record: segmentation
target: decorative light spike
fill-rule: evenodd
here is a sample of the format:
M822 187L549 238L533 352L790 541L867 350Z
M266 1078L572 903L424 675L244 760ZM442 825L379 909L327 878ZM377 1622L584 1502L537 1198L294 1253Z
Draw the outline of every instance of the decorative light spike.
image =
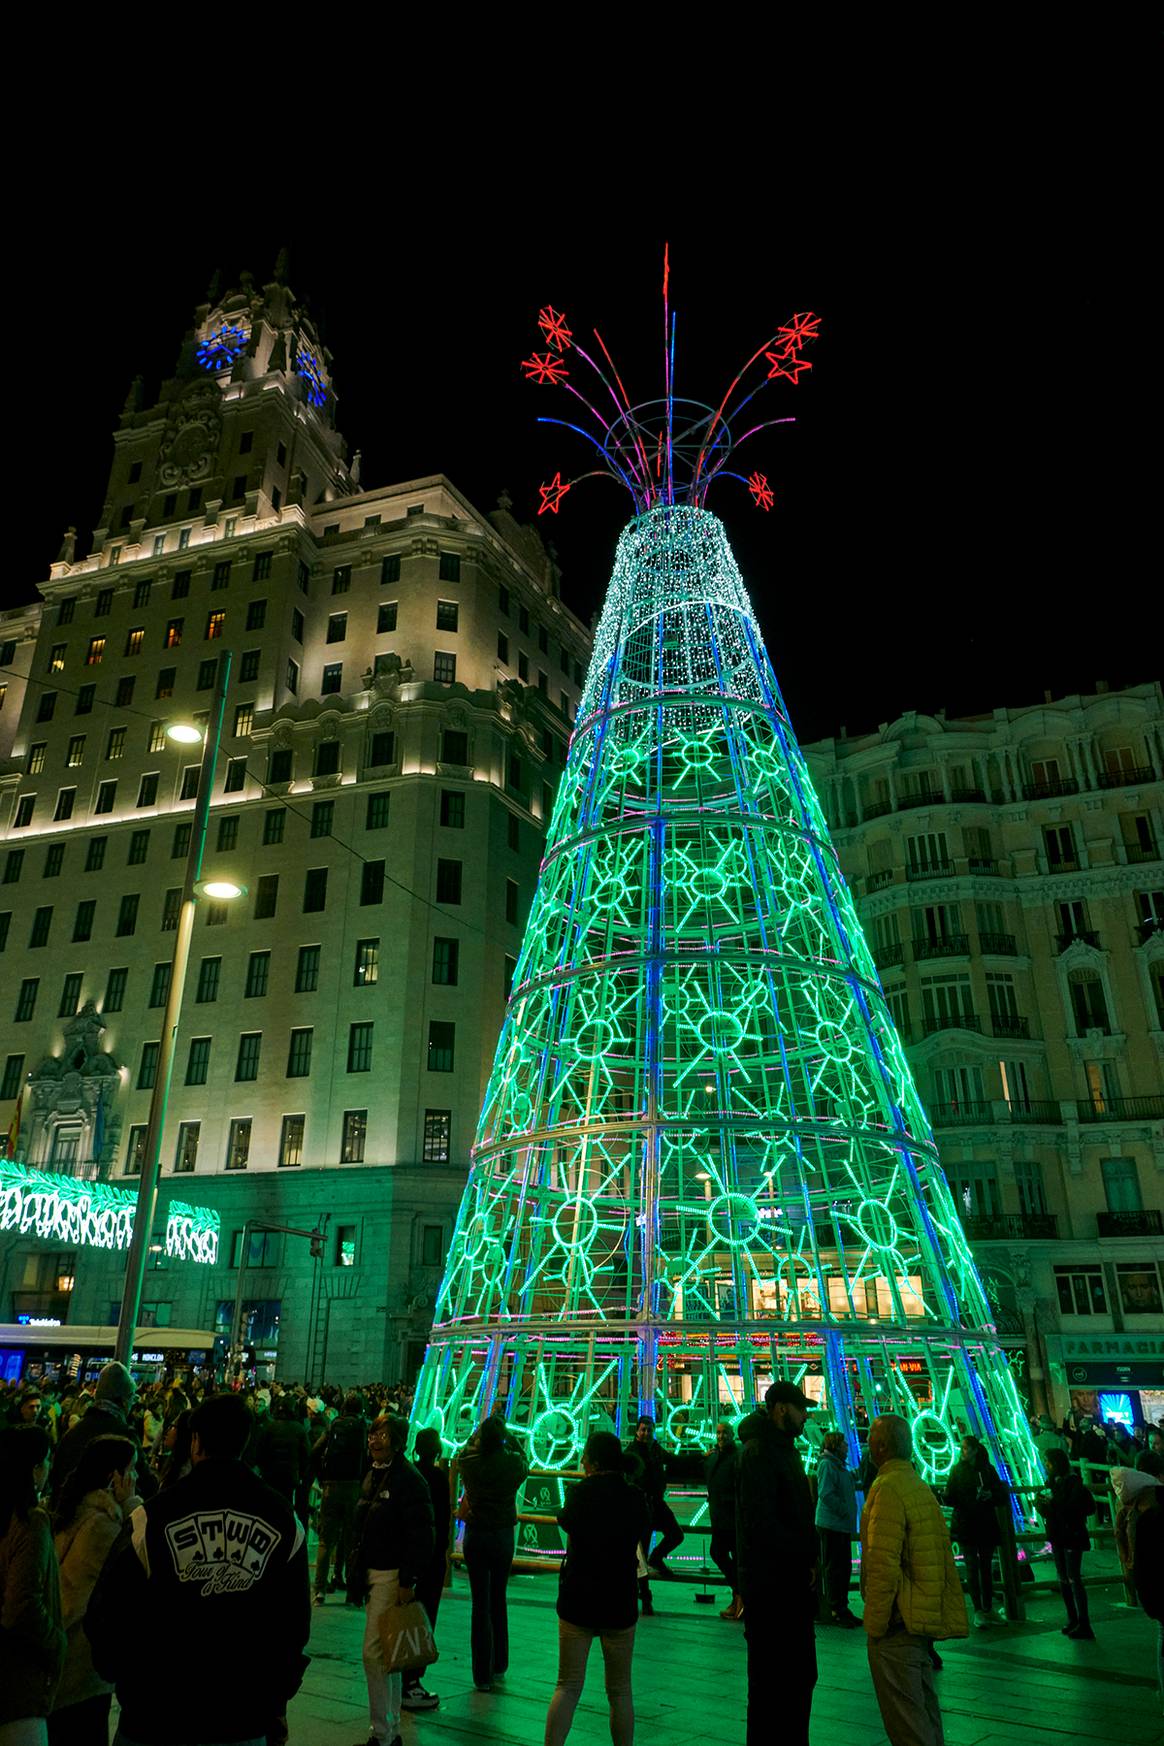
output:
M549 511L557 515L562 500L571 488L570 482L562 483L560 470L549 483L538 486L542 502L537 514L541 515Z
M675 1447L710 1448L718 1419L739 1420L773 1377L819 1379L828 1418L850 1437L879 1411L898 1410L912 1421L920 1471L936 1480L954 1464L962 1426L980 1433L1016 1484L1034 1484L1040 1474L1012 1379L881 987L721 522L700 507L657 505L623 532L485 1101L414 1410L414 1425L435 1425L451 1450L496 1406L503 1410L539 1470L576 1468L588 1430L602 1426L626 1435L645 1409Z
M546 305L539 311L538 324L546 344L559 352L569 349L572 341L572 333L567 325L564 315L554 310L551 305Z
M747 480L748 487L757 506L769 512L773 508L775 500L774 494L765 475L756 470Z
M535 353L521 365L528 378L540 384L560 384L568 378L568 372L564 364L550 351L543 354Z

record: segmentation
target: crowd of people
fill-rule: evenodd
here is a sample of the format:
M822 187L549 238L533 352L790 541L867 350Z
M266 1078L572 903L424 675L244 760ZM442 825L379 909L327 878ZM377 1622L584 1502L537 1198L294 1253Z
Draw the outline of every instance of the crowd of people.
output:
M0 1746L107 1746L112 1696L121 1709L115 1746L212 1741L283 1746L287 1707L305 1672L313 1606L361 1607L371 1746L400 1746L401 1711L425 1712L441 1702L424 1684L425 1664L405 1665L384 1647L401 1612L417 1600L435 1631L457 1518L471 1599L469 1645L474 1688L487 1694L503 1688L509 1663L507 1597L521 1489L529 1473L523 1442L495 1412L446 1465L436 1431L409 1432L409 1391L377 1385L352 1392L273 1386L217 1392L209 1376L137 1388L125 1367L112 1362L83 1387L20 1386L0 1393ZM953 1548L961 1553L975 1627L994 1625L994 1565L1011 1496L980 1439L968 1434L939 1494L914 1466L910 1423L891 1413L874 1420L859 1467L840 1431L811 1428L816 1460L810 1477L798 1448L814 1406L795 1384L777 1381L737 1427L722 1422L704 1466L712 1556L731 1592L721 1618L744 1622L750 1746L772 1736L772 1689L779 1689L782 1739L807 1744L821 1621L865 1632L872 1686L890 1741L941 1746L937 1643L971 1630ZM600 1642L613 1746L633 1742L632 1662L638 1618L654 1613L651 1582L673 1574L667 1561L686 1537L667 1501L668 1461L650 1416L641 1417L625 1447L610 1429L593 1431L557 1518L566 1540L558 1587L558 1672L545 1723L545 1746L561 1746L570 1732L595 1638ZM1131 1595L1158 1624L1164 1652L1164 1426L1122 1435L1074 1413L1060 1427L1043 1417L1031 1427L1048 1479L1037 1499L1066 1611L1065 1635L1093 1639L1082 1564L1096 1507L1096 1467L1111 1467L1116 1543ZM174 1709L173 1646L189 1666L211 1665L225 1642L246 1642L252 1674L229 1717L196 1695ZM860 1616L851 1607L854 1541L860 1542ZM309 1570L308 1531L314 1526L318 1544Z

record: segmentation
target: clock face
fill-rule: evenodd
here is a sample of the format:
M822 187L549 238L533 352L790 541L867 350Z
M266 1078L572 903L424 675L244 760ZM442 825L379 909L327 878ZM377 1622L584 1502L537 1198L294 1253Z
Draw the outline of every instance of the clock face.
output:
M325 404L327 392L322 366L317 356L309 346L299 342L296 354L296 372L304 381L310 403L318 408Z
M216 373L230 367L244 351L250 337L244 328L233 325L224 325L210 333L197 349L196 356L197 362L207 371Z

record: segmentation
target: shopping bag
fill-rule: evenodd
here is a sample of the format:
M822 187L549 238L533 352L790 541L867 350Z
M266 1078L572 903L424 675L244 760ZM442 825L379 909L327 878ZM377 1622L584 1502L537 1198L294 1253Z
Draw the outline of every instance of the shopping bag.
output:
M390 1673L413 1668L424 1668L437 1661L439 1654L429 1619L422 1604L414 1600L404 1604L398 1603L385 1611L380 1620L380 1635L385 1672Z

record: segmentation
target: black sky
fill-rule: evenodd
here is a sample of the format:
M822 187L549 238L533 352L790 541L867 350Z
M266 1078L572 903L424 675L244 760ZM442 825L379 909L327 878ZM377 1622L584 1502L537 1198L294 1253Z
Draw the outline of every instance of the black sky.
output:
M523 382L518 363L534 346L538 305L552 300L580 335L599 325L635 398L657 394L661 377L660 277L664 238L670 241L679 392L716 400L741 361L794 310L823 316L808 378L769 389L768 417L793 411L799 422L756 439L742 459L767 473L778 505L767 517L731 482L713 493L754 599L800 737L867 730L905 709L970 713L1159 674L1158 548L1149 498L1158 382L1156 288L1144 265L1150 226L1126 167L1118 192L1084 136L1069 153L914 161L866 165L857 153L843 191L763 199L747 181L718 179L634 206L597 188L563 197L567 210L491 179L454 193L426 185L381 211L364 195L347 212L298 200L204 206L193 223L155 224L133 244L113 236L61 256L62 187L50 180L22 210L28 258L41 261L34 332L9 333L9 370L34 369L37 390L23 398L21 448L29 458L0 603L32 600L69 522L85 541L100 512L113 428L133 375L157 391L214 271L267 278L280 246L290 249L290 284L318 317L334 359L339 421L371 487L442 471L483 511L507 488L519 515L533 517L539 481L586 467L579 439L536 425L538 413L563 411L554 391ZM585 618L599 604L628 506L614 486L595 480L538 524L558 547L567 602ZM67 194L92 218L108 173L100 159Z

